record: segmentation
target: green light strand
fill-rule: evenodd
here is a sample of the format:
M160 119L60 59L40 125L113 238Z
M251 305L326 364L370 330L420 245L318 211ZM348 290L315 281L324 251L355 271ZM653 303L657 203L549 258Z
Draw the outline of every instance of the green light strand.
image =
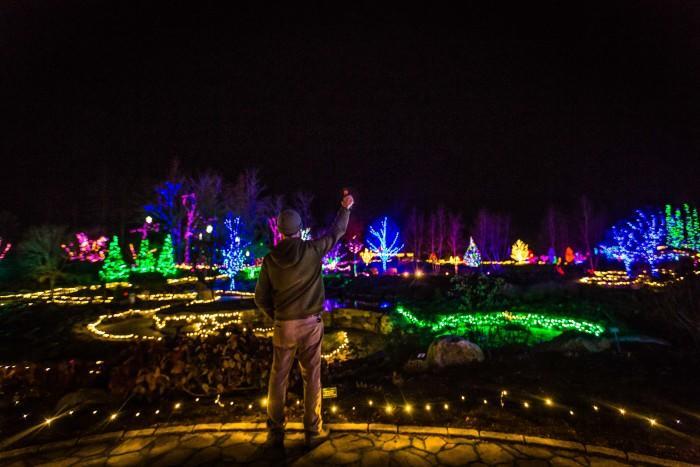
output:
M434 332L442 332L449 329L455 329L464 330L465 328L497 326L502 326L515 323L528 327L536 327L560 331L575 331L596 336L602 335L605 329L602 325L583 320L579 320L571 318L557 317L534 313L514 312L468 313L463 313L448 315L438 315L437 320L433 322L419 319L411 312L399 305L395 311L404 318L407 322L416 326L429 329Z

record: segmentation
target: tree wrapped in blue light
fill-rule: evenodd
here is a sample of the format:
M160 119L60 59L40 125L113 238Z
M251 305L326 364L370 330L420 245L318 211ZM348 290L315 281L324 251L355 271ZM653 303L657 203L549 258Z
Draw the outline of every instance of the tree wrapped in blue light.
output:
M400 235L398 229L393 227L393 224L390 225L387 217L385 217L374 225L370 225L369 230L370 236L367 237L367 243L371 251L381 260L382 266L382 271L386 271L388 261L399 253L404 246L403 242L398 246ZM393 241L388 239L393 237Z
M601 250L608 258L618 260L623 262L628 276L632 277L632 268L635 263L649 264L652 276L658 275L658 264L662 258L657 248L665 243L666 229L663 215L657 211L645 211L637 210L632 218L622 222L612 227L609 233L610 240L607 245L601 245Z
M248 243L243 241L240 236L241 221L239 216L234 217L230 215L223 221L227 232L227 236L225 245L221 252L223 257L222 268L230 278L229 290L235 290L235 277L237 273L243 269L247 257L246 250Z

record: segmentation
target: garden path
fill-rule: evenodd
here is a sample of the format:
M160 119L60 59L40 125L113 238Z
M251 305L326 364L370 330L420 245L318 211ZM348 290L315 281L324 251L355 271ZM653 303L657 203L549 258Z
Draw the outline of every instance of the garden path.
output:
M368 466L497 465L551 466L690 465L594 446L586 446L571 442L534 438L529 441L520 435L493 433L489 436L449 436L433 433L442 429L427 427L412 427L412 432L384 432L335 430L329 440L310 450L303 448L303 435L299 432L288 432L284 450L272 450L264 446L266 432L258 430L227 430L225 425L170 426L125 432L106 433L85 438L0 452L0 465L19 467L32 466L119 466L146 465L150 466L243 465L278 465L301 466L346 465ZM524 442L516 442L508 439L522 438Z

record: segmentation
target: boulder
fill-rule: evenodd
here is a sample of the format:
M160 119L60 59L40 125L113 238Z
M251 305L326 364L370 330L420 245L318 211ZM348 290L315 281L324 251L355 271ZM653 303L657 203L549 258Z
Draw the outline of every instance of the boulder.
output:
M480 362L485 359L482 349L477 345L462 337L456 336L444 336L438 338L431 343L427 353L427 359L429 366L433 367L442 368L453 366L465 365L475 361Z

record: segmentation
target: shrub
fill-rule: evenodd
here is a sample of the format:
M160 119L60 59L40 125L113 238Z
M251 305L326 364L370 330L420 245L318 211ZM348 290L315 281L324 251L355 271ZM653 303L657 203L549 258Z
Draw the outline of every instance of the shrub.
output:
M464 311L483 310L487 310L502 307L505 301L503 294L505 282L502 278L493 278L483 274L471 274L469 275L456 275L451 280L451 286L450 295L459 301L459 308Z

